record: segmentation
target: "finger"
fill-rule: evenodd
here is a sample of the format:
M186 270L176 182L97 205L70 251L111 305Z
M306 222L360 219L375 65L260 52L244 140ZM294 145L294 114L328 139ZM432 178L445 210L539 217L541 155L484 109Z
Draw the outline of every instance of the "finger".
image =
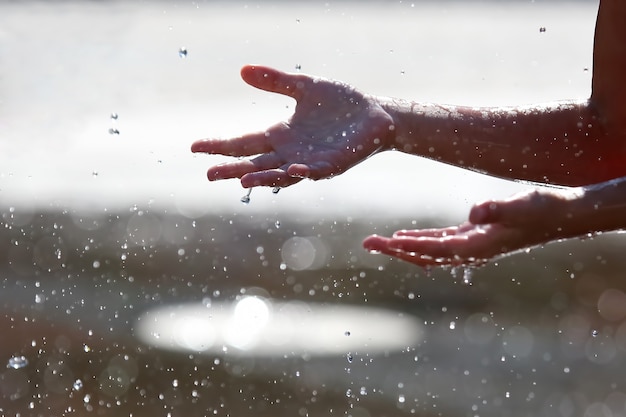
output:
M301 181L301 178L290 177L285 170L280 168L278 169L273 169L257 172L249 173L241 177L241 183L244 188L249 188L259 186L280 187L282 188L287 187Z
M453 227L441 228L418 229L416 230L402 230L396 231L393 235L393 237L430 237L439 238L449 236L453 236L459 232L459 226L451 226Z
M392 238L388 244L389 248L404 252L422 254L436 259L440 258L442 259L458 257L464 257L463 254L467 251L468 239L467 235L458 236L437 238L429 237L406 237Z
M311 77L301 74L293 74L284 72L268 67L252 65L246 65L241 70L241 77L247 83L255 87L266 91L273 92L289 96L297 100L301 98L303 90L306 82L311 80Z
M404 252L390 247L389 243L392 239L375 235L371 235L363 241L363 245L366 250L373 252L381 253L390 256L412 263L419 266L427 266L451 264L453 260L449 260L435 259L431 257L413 253Z
M267 170L276 168L280 166L281 162L278 156L272 152L268 154L264 154L250 160L242 160L221 164L210 168L207 172L207 176L210 181L233 178L241 178L245 175L254 172Z
M474 224L481 224L496 223L500 221L501 213L500 207L498 202L494 201L487 201L475 204L470 211L469 217L469 221Z
M302 178L308 178L316 180L327 178L340 173L340 170L333 164L327 161L320 161L310 164L292 164L288 167L287 171L290 176Z
M257 132L230 139L205 139L194 142L191 147L191 152L201 152L211 154L218 154L230 156L250 156L270 152L272 149L267 137L267 132Z

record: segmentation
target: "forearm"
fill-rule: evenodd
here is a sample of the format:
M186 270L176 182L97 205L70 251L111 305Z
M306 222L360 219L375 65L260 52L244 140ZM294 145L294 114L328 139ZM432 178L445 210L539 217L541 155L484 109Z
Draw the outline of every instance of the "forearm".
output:
M481 108L414 103L398 100L380 99L383 107L395 119L394 134L387 148L427 157L442 162L505 178L574 186L596 183L626 175L626 153L623 144L624 138L616 138L608 134L593 108L587 101L573 102L561 102L542 106L502 108ZM616 140L621 140L620 146L616 146Z
M601 232L626 229L626 177L622 177L617 179L585 187L581 187L579 196L572 201L572 207L571 214L568 216L571 220L570 236L563 237L570 237L583 235L589 233Z

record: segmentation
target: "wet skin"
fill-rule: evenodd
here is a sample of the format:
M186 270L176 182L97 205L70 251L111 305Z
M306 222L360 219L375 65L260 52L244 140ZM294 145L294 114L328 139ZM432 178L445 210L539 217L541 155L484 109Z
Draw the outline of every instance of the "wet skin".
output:
M376 153L387 150L398 150L499 177L565 186L569 188L540 188L505 199L478 203L470 211L467 221L457 226L435 229L400 230L390 237L370 236L363 242L366 249L386 254L421 266L477 264L525 248L556 240L626 227L626 110L626 25L626 3L621 0L601 0L594 39L594 68L591 98L581 101L566 101L513 108L480 108L413 102L365 94L345 83L302 74L292 74L261 66L245 66L241 72L243 80L256 88L293 97L297 103L294 116L263 131L226 140L205 138L192 144L192 152L252 157L211 167L208 171L209 181L238 177L245 188L258 186L287 187L307 178L315 180L337 175Z

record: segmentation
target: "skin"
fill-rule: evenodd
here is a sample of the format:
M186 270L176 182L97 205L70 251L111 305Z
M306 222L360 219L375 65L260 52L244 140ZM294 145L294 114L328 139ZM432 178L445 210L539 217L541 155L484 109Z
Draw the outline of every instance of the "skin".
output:
M421 266L477 264L529 247L555 240L626 228L626 106L626 24L626 3L622 0L601 0L595 32L592 94L588 100L558 102L532 106L504 108L478 108L415 102L368 95L345 83L302 74L291 74L263 66L245 66L241 72L243 80L256 88L293 97L297 103L294 116L263 131L226 140L205 138L192 144L192 152L252 157L211 167L208 171L209 181L239 177L244 188L259 186L287 187L307 178L315 180L338 175L377 152L398 150L499 177L563 186L568 188L542 187L504 199L478 203L470 210L468 221L457 226L435 229L400 230L390 237L372 235L363 242L366 249L386 254Z

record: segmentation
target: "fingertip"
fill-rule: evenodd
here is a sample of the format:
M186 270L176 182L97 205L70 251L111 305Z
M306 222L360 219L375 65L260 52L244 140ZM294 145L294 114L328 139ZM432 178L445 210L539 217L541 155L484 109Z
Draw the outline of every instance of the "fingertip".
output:
M382 247L382 243L387 239L383 237L375 234L369 236L363 240L363 246L366 250L373 251L380 251Z
M292 177L301 178L309 178L311 175L311 170L309 166L302 164L293 164L289 166L287 170L287 174Z
M497 203L493 201L487 201L480 203L476 204L470 211L469 220L472 224L481 224L494 223L498 221L499 212Z
M246 64L240 69L240 73L243 79L247 78L246 77L246 76L250 75L256 71L259 67L258 65L250 64Z
M193 142L190 148L191 152L194 153L202 152L202 145L204 141L203 140L199 140L194 142Z
M242 67L240 71L240 75L243 80L247 83L255 87L261 87L264 81L267 81L269 77L273 81L274 77L277 72L275 69L269 67L258 65L254 65L250 64Z
M220 170L215 167L211 167L207 172L207 177L209 181L215 181L219 179L220 179Z
M244 188L251 188L263 185L256 177L254 174L253 174L247 173L249 174L244 174L240 179L241 186Z

